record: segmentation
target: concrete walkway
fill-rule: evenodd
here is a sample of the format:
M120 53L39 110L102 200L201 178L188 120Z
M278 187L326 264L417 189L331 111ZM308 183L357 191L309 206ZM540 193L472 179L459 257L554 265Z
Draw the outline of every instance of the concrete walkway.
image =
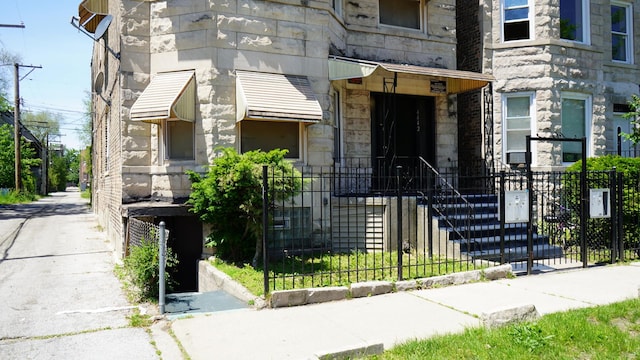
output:
M616 302L639 296L640 276L640 262L629 265L620 265L554 272L508 279L431 289L402 292L364 298L288 308L255 310L248 309L202 314L175 320L169 325L191 359L292 359L345 358L357 352L377 353L409 340L426 338L439 334L462 332L466 327L483 326L482 316L499 313L503 310L533 305L539 314L543 314Z

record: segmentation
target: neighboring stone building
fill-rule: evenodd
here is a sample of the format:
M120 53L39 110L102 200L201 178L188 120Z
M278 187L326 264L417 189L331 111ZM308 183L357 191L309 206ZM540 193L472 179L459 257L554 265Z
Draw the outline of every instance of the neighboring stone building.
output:
M491 1L459 0L459 42L458 62L461 69L486 72L494 75L494 126L492 130L496 161L514 165L524 162L525 136L581 138L587 136L587 156L597 156L609 153L619 153L624 156L638 156L632 146L619 133L631 131L629 121L622 118L621 114L630 111L627 103L631 96L640 92L640 68L637 63L640 58L640 1L560 0L545 2L528 0L495 0ZM532 141L533 163L542 168L562 168L580 158L580 144L567 144Z
M216 155L216 147L229 146L241 151L285 147L296 164L314 166L355 163L372 168L374 162L421 156L436 167L449 167L458 163L458 128L481 122L482 118L458 123L456 94L483 88L492 81L492 76L456 70L456 5L454 0L317 0L313 1L293 0L166 0L84 0L79 6L79 24L91 33L101 33L109 25L94 47L92 62L94 118L93 203L116 254L121 255L129 216L167 220L169 229L183 238L178 243L190 243L185 251L200 255L202 232L195 217L191 217L183 204L191 185L184 171L191 169L202 172Z

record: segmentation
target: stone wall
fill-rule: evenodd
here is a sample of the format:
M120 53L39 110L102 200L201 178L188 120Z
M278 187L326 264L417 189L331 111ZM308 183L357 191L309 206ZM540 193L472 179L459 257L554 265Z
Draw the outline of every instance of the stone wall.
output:
M504 161L502 153L503 119L502 108L503 94L522 92L531 92L535 94L536 118L532 134L543 137L562 132L561 107L562 95L568 93L585 94L590 96L592 104L589 143L589 156L603 155L612 142L613 103L625 103L637 91L640 80L640 66L633 64L622 64L611 61L610 2L596 1L590 3L590 43L583 44L560 39L558 2L544 3L536 2L533 8L536 12L534 39L501 43L500 0L484 3L484 12L480 22L484 25L490 24L492 31L485 37L484 54L484 66L497 78L494 87L494 120L495 152L498 159ZM542 167L562 167L560 144L539 143L534 145L534 163ZM640 54L638 48L640 25L635 20L634 27L635 60ZM640 18L640 2L634 1L634 19Z

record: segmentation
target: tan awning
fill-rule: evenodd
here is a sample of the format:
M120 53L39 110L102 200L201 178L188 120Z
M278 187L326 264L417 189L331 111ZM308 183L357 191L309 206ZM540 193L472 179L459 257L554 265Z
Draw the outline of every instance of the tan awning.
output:
M495 80L493 76L474 72L408 65L395 64L340 57L331 57L329 60L329 80L337 80L367 77L373 74L376 70L381 69L392 72L427 76L433 78L438 78L446 81L446 94L456 94L478 89L483 87Z
M89 32L93 34L95 31L97 26L100 22L108 13L108 0L85 0L80 3L78 10L79 19L79 25Z
M157 123L163 120L172 120L195 121L195 104L196 92L194 70L183 71L160 73L153 77L149 84L131 108L130 117L131 121L141 121L153 123Z
M246 120L276 120L310 122L317 122L322 120L322 110L313 92L307 76L300 76L236 70L236 95L237 121Z

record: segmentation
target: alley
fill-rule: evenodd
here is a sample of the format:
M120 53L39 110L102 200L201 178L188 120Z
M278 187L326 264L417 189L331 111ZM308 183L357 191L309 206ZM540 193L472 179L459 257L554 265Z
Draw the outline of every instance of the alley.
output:
M156 350L151 343L151 338L143 328L131 328L127 316L133 314L133 308L127 301L115 276L112 253L85 199L76 190L52 194L34 203L0 207L0 359L157 359Z

